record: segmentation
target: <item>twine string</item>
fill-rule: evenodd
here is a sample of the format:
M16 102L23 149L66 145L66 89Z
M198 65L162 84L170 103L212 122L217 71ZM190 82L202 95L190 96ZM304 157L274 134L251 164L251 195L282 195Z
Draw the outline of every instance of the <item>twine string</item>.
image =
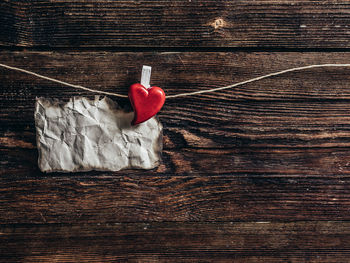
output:
M172 98L176 98L181 97L198 95L213 92L232 88L253 82L290 72L300 71L308 69L316 68L331 67L349 67L350 64L315 64L311 65L299 67L296 67L264 75L226 86L209 89L206 89L198 91L185 93L181 93L173 95L166 96L167 99ZM39 78L47 80L61 84L67 86L78 89L85 90L90 92L102 94L112 96L123 98L128 98L128 96L122 94L91 89L80 85L76 85L45 76L39 74L34 72L0 63L0 67L1 67L35 76Z

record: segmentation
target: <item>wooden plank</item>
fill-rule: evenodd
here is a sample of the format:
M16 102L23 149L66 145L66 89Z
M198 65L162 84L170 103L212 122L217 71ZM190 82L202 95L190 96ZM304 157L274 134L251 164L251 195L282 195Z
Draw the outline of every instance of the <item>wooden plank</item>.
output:
M164 162L155 173L211 175L236 174L315 175L350 175L349 125L350 73L350 68L328 68L292 73L224 91L197 96L168 100L159 115L164 127ZM350 53L196 53L129 53L95 52L0 52L0 61L73 83L98 89L126 94L129 85L139 80L141 67L144 63L153 66L152 84L162 86L167 94L174 94L221 86L292 67L316 63L345 63L350 61ZM93 96L89 93L80 91L50 83L23 74L2 69L0 76L0 112L1 116L0 135L2 162L2 174L33 174L37 173L34 122L33 116L35 97L42 96L66 100L75 95ZM130 107L128 100L118 100L123 106Z
M300 177L288 178L284 177L260 176L178 176L161 174L156 176L146 172L132 176L123 175L117 176L106 173L100 173L93 176L88 174L77 174L70 176L60 174L44 176L40 174L27 178L12 176L10 171L9 176L0 178L0 224L27 223L104 223L166 221L184 222L189 221L253 221L338 220L350 220L350 177L312 177L304 178Z
M286 176L290 177L297 176L317 176L321 175L328 176L349 176L350 172L349 162L350 156L348 147L343 148L322 146L320 148L314 146L299 148L287 148L273 145L260 150L258 146L231 146L229 145L205 149L201 148L200 144L198 149L196 140L193 146L182 146L188 141L179 135L172 140L167 142L168 138L165 136L165 140L166 147L163 151L162 163L159 167L152 171L131 170L116 172L110 172L110 174L121 175L131 175L135 174L144 175L150 174L155 175L161 174L166 175L200 175L204 176L225 175L265 175ZM0 151L1 161L1 166L0 175L32 176L41 174L37 166L37 151L33 143L27 142L27 138L23 140L19 139L24 136L20 130L15 133L2 133L0 137L1 147ZM191 135L197 140L202 140L205 142L208 138ZM29 141L35 141L35 133L30 133ZM173 146L179 142L179 146L173 147ZM193 143L190 137L189 142Z
M316 222L278 223L265 222L257 223L239 223L229 222L227 223L155 223L79 225L36 225L4 226L0 227L0 242L1 262L109 262L113 261L152 262L218 262L328 262L347 262L350 256L349 222Z
M308 48L350 48L348 24L350 23L349 8L349 1L307 1L285 0L281 1L267 0L233 1L223 0L189 1L185 0L173 1L96 1L26 1L0 1L0 45L5 46L38 47L66 47L71 48L86 47L209 47Z
M311 70L285 75L225 91L182 99L167 100L159 116L164 126L164 145L163 164L152 171L124 171L117 173L90 172L72 175L52 174L44 175L38 171L33 114L36 95L66 100L75 95L93 96L88 93L74 90L18 73L5 70L0 74L0 156L1 162L0 177L1 184L0 221L4 223L31 223L112 222L220 220L224 221L241 220L349 220L349 137L349 110L350 89L348 85L350 68L328 69ZM12 52L2 51L0 55L0 61L73 83L109 91L116 91L126 94L128 85L138 81L142 64L153 65L152 83L163 87L167 94L173 94L220 86L283 69L314 63L345 63L350 61L350 53L196 53L126 53L104 52ZM123 105L128 106L128 100L118 100Z

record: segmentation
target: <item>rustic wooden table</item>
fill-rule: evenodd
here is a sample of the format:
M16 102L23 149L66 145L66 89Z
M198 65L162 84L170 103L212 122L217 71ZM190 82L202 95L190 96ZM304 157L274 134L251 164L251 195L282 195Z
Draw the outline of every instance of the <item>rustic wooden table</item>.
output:
M38 170L33 111L36 96L41 96L66 100L75 95L94 97L91 93L76 90L16 72L0 69L0 262L75 262L133 261L150 262L197 261L236 262L350 262L350 68L320 68L287 74L219 92L167 101L159 116L164 126L164 142L163 163L152 171L93 172L69 174L43 174ZM312 64L350 62L350 5L348 1L271 1L180 0L176 1L50 1L0 0L0 63L16 66L65 81L106 91L126 94L129 85L139 80L141 65L153 66L152 83L161 86L168 95L226 85L283 69ZM128 100L118 99L118 103L127 104Z

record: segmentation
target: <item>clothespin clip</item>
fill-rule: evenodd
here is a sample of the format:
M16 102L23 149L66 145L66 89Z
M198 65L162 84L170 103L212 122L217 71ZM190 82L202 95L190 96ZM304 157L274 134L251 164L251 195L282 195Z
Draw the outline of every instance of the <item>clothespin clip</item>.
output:
M152 69L151 66L149 66L143 65L142 69L141 78L141 85L143 85L146 89L150 89L151 85L150 87L151 70Z
M155 86L151 87L150 85L151 71L151 67L144 65L142 69L141 78L141 83L136 83L130 86L128 94L130 100L134 111L134 118L131 125L139 124L146 121L156 115L163 105L165 101L165 95L164 91L160 88Z

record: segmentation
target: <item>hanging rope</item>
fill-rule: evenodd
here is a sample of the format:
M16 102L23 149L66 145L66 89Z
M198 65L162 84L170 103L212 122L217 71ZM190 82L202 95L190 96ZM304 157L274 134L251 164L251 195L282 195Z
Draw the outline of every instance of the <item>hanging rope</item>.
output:
M316 65L311 65L299 67L292 68L276 72L261 76L257 77L244 81L236 83L226 86L209 89L206 89L198 91L185 93L181 93L173 95L166 96L167 99L198 95L218 91L228 89L242 85L261 80L267 78L283 74L290 72L300 71L308 69L316 68L331 67L349 67L350 64L314 64ZM85 90L90 92L102 94L112 96L123 98L128 98L128 96L122 94L97 90L88 88L80 85L76 85L45 76L39 74L34 72L19 68L10 66L4 64L0 64L0 67L6 68L8 69L17 71L31 75L67 86L78 89Z

